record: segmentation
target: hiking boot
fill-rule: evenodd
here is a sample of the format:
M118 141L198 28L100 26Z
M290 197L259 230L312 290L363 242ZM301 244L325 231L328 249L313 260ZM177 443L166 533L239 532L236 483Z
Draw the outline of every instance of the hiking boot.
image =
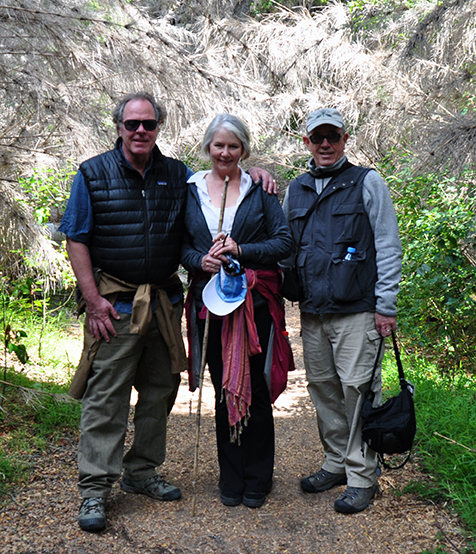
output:
M366 509L369 505L374 496L380 492L379 485L375 484L373 487L367 488L347 487L343 494L335 501L334 507L337 512L348 514L360 512Z
M220 499L223 504L227 506L237 506L241 504L242 500L242 494L235 493L231 492L223 491L220 494Z
M267 494L266 492L244 492L242 501L244 505L250 508L259 508L264 504Z
M120 485L121 489L129 493L143 494L155 499L166 501L172 501L181 498L181 492L179 488L167 483L161 475L157 474L147 479L140 481L133 481L125 477L121 478Z
M104 530L106 526L105 501L103 497L94 497L90 498L85 498L81 505L78 517L79 526L83 530L91 532L98 532Z
M345 473L339 474L329 472L326 470L322 469L317 472L307 477L301 479L300 484L303 491L314 493L326 491L337 485L343 485L347 483L347 478Z

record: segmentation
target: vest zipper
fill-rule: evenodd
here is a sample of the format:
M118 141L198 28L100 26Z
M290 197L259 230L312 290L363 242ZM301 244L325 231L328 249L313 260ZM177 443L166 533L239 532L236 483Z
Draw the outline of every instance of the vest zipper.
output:
M149 270L149 224L148 209L147 202L146 193L145 189L142 189L141 192L143 198L144 214L144 227L145 249L145 257L146 257L145 261L147 270Z

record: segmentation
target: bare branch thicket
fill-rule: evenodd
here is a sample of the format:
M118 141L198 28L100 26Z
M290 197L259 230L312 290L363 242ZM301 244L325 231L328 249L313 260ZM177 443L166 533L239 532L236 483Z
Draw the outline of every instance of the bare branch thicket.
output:
M404 132L399 132L399 128L393 129L391 114L385 108L381 113L385 134L390 136L397 147L412 153L413 169L416 173L429 171L436 172L448 171L457 175L475 163L475 147L472 130L476 121L474 106L474 83L476 63L476 3L471 0L457 0L436 5L423 3L388 25L386 33L379 33L379 51L387 53L383 70L396 76L395 82L400 89L399 95L404 108L398 112L398 125L402 126ZM375 44L375 32L369 41ZM360 36L365 45L370 42Z
M342 110L352 129L358 129L363 116L377 100L375 90L385 85L380 76L378 57L373 57L358 45L351 44L346 33L347 12L344 6L337 6L331 10L326 10L312 17L307 11L294 12L283 10L261 23L249 22L244 28L240 41L246 44L246 49L242 48L243 68L247 70L251 79L268 83L268 96L260 103L261 113L249 105L251 117L257 119L270 135L270 142L275 141L280 150L275 153L275 158L296 154L304 154L305 150L296 137L302 136L302 124L310 110L326 105L333 105ZM261 64L261 58L266 58L267 64ZM225 39L217 37L216 41Z
M402 18L402 24L393 23L393 35L404 32L412 37L401 50L389 51L384 47L368 53L364 45L354 41L349 31L349 13L345 5L337 4L312 16L306 11L283 10L261 22L216 21L209 17L196 18L192 31L169 25L163 20L148 21L139 10L110 2L108 16L121 22L119 26L101 23L97 14L85 26L86 16L81 16L76 28L71 22L64 28L44 15L43 30L48 36L34 38L42 45L47 37L50 43L62 45L54 50L66 53L49 66L57 74L50 84L41 75L35 76L33 58L29 79L43 86L42 101L46 95L51 101L49 116L71 114L66 136L74 153L88 155L90 150L101 150L106 130L109 142L114 133L106 124L105 110L120 93L136 88L152 88L168 105L170 114L166 129L168 138L184 136L184 130L198 128L217 111L230 108L247 115L261 135L264 129L294 129L296 121L302 120L306 112L319 104L332 103L339 106L364 138L375 158L393 144L414 144L410 133L418 121L418 128L428 119L450 117L446 97L438 104L435 90L446 91L465 76L461 71L455 76L454 54L457 61L474 57L474 2L457 2L436 8L420 23L421 13L415 8L413 18ZM420 57L408 70L402 63L423 42L422 35L430 31L437 39L426 59ZM180 149L188 140L173 138L174 150ZM78 112L82 114L83 133L77 132ZM95 126L96 136L91 137L90 129ZM30 98L26 105L33 106L35 98ZM211 14L213 1L206 4ZM95 110L102 110L100 121ZM44 48L37 48L38 52L47 53Z
M0 6L0 101L3 117L0 121L0 177L3 186L40 165L59 167L67 159L78 161L111 147L116 133L110 121L110 109L122 94L135 90L148 90L167 105L168 117L159 137L159 145L167 154L179 156L196 150L207 124L217 112L230 111L248 121L254 137L255 160L288 166L295 157L307 153L300 140L303 122L308 112L326 104L341 109L354 136L350 144L354 158L368 164L378 163L392 148L411 152L415 167L437 169L446 166L456 173L475 160L472 84L475 64L475 0L458 0L438 6L422 3L398 17L382 12L389 25L366 34L354 32L347 6L338 2L311 15L307 10L282 9L259 22L218 18L217 0L197 0L179 8L190 10L188 26L171 25L167 18L149 17L150 2L130 4L114 0L102 1L100 10L83 0L65 2L29 0L4 0ZM8 218L8 202L3 215Z
M164 21L151 22L133 5L111 1L102 12L90 11L84 2L62 4L58 2L40 3L30 0L23 0L21 7L14 3L0 5L0 78L4 85L0 98L5 117L0 122L1 174L2 184L14 181L18 173L26 174L40 164L58 168L66 158L80 160L110 147L116 134L110 122L110 109L120 96L134 90L148 90L167 104L169 116L160 141L167 154L176 154L186 146L195 148L202 135L204 122L219 108L223 111L242 101L241 88L255 86L221 65L205 64L196 51L193 34L183 28L169 25ZM26 244L42 244L43 238L35 226L22 227ZM15 235L5 235L4 251L16 259L12 253L16 248ZM5 219L16 221L15 213L5 213ZM194 134L186 131L195 128L195 121L202 123Z

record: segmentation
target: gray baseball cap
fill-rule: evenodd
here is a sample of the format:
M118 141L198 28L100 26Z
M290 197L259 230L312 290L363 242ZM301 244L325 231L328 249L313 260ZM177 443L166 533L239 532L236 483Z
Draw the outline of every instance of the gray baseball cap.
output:
M339 111L333 108L322 108L315 111L311 112L308 116L306 123L306 130L308 134L312 132L315 128L321 125L329 124L342 129L345 130L345 126L343 118Z

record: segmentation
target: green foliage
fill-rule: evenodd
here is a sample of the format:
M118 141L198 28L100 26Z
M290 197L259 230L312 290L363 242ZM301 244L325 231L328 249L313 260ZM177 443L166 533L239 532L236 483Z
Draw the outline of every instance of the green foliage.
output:
M423 1L420 0L352 0L347 3L351 16L351 27L354 32L362 32L365 36L370 35L375 32L383 32L384 35L388 27L393 22L400 20L406 11L410 10ZM429 12L441 0L430 0L429 2L425 0L425 5ZM399 37L405 40L407 37Z
M259 16L263 14L274 13L281 6L291 9L304 6L309 9L325 6L329 3L328 0L308 0L305 2L298 2L291 0L254 0L251 4L250 12L252 16Z
M419 554L452 554L446 548L442 547L438 547L434 550L428 550L426 549ZM466 552L469 554L470 554L470 552L466 550L462 552L462 554L466 554Z
M207 170L211 168L211 162L198 154L196 150L191 150L188 146L180 159L193 171L196 172L204 170Z
M71 318L75 310L75 304L70 295L69 298L61 298L62 305L55 307L52 299L47 305L48 310L44 316L39 312L32 312L25 314L22 324L29 336L24 340L27 348L42 366L36 366L40 379L62 383L66 383L71 379L79 358L82 344L79 336L73 344L71 340L72 325ZM59 299L55 298L55 302Z
M476 96L472 93L464 92L462 96L462 105L460 109L461 115L472 115L472 113L476 111ZM468 73L475 74L475 69L473 63L471 69L467 69Z
M289 182L294 179L301 175L308 170L307 165L310 156L306 156L296 159L291 162L285 159L283 163L276 167L276 170L279 177Z
M76 402L55 402L52 398L47 398L36 411L35 416L36 423L35 427L41 435L47 437L56 436L67 428L73 427L75 429L78 427L80 418L80 405Z
M3 384L0 394L1 405L0 416L0 492L3 493L27 479L30 468L38 456L47 449L50 442L76 432L79 423L81 407L79 402L73 400L66 394L81 347L80 336L72 341L71 336L73 325L71 313L62 307L68 303L59 295L53 299L59 306L50 310L46 325L42 327L43 313L35 307L31 294L34 289L32 280L11 284L4 279L2 293L8 300L7 317L25 330L24 341L32 359L27 371L19 372L5 365L2 380L10 385ZM43 355L39 359L35 346L40 352L40 346Z
M416 386L415 403L417 423L417 433L413 456L431 477L411 484L403 490L436 501L450 501L463 520L474 541L476 540L476 482L474 478L476 471L476 378L461 376L453 380L441 376L439 370L429 361L421 357L402 355L406 377ZM398 392L398 374L392 354L387 354L384 361L383 382L386 387L390 383L392 396Z
M7 278L1 276L0 297L0 304L1 308L0 317L0 329L4 350L4 356L6 359L6 352L14 353L20 362L24 364L28 362L28 355L26 347L23 343L23 339L27 338L27 334L24 330L16 328L16 320L19 313L30 308L30 302L29 291L32 285L32 280L28 279L11 283ZM3 369L6 370L6 361Z
M75 434L79 424L81 408L80 403L69 398L65 399L66 387L48 383L39 384L23 375L9 370L6 375L6 380L17 387L8 386L4 394L4 403L3 408L0 412L0 492L3 493L9 490L16 484L22 483L27 479L30 467L35 463L35 459L47 449L49 443L67 435ZM23 401L26 395L28 402Z
M5 483L22 480L20 479L25 469L24 464L20 463L9 456L7 452L2 449L0 452L0 492L4 492L2 490Z
M469 184L474 176L468 172L458 183L454 177L427 174L419 177L411 177L401 174L387 176L387 180L398 193L394 198L398 217L403 249L403 273L399 298L399 322L406 342L418 351L432 352L439 361L443 373L454 376L459 370L475 372L476 365L476 273L471 254L476 246L473 205Z
M33 175L29 177L20 177L18 180L21 187L29 200L28 204L33 208L36 221L40 224L44 224L51 220L58 220L65 208L69 194L71 178L76 172L73 168L70 161L66 168L57 170L50 168L38 168L33 171ZM20 203L25 200L19 199Z
M276 10L272 0L258 0L252 2L251 7L251 14L256 15L266 13L270 13Z
M101 6L99 2L96 0L89 0L88 4L87 2L87 7L94 11L98 11L101 10Z

